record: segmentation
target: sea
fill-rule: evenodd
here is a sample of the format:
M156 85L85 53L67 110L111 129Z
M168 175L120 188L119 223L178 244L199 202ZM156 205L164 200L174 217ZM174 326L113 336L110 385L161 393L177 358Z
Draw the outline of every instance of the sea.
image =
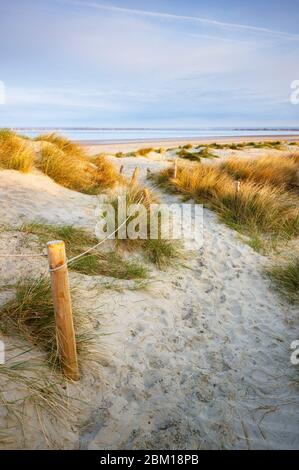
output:
M214 128L73 128L67 127L63 128L26 128L16 128L13 130L30 137L35 137L40 134L55 132L76 141L98 143L96 142L115 143L145 141L157 141L181 139L192 139L228 137L269 136L285 136L290 135L299 137L299 128L282 128L259 127L253 128L220 128L222 127Z

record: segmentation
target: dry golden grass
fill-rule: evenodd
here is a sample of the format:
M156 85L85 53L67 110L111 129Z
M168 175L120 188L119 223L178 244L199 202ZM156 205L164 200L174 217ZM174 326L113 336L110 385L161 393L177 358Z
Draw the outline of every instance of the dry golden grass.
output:
M8 130L4 130L0 132L0 168L7 169L12 169L24 172L29 172L33 168L35 156L34 150L31 142L27 140L23 139L19 137L14 133Z
M169 168L156 175L155 179L160 184L170 189L193 198L198 202L203 203L217 212L221 219L230 226L240 231L253 236L264 234L273 237L288 239L299 235L299 199L280 188L267 183L261 184L249 180L242 181L238 191L236 181L218 165L204 165L198 164L191 167L179 166L176 179L173 178L173 169Z
M42 141L40 151L40 157L37 163L38 168L58 183L67 188L89 194L97 194L104 189L110 188L122 180L113 164L104 157L100 156L92 160L85 156L84 152L74 144L57 146L54 142Z
M221 169L225 170L230 175L237 179L247 179L259 183L264 183L264 182L287 189L291 189L299 185L299 158L295 155L286 155L282 156L271 156L255 159L251 159L231 158L227 160L221 165Z
M125 188L124 192L119 194L118 196L124 196L126 201L127 208L134 204L142 204L146 210L143 220L146 225L147 231L146 238L142 239L132 239L128 238L122 239L117 231L116 236L116 245L124 248L130 251L137 250L144 254L146 259L155 265L160 269L163 269L170 265L176 260L181 257L182 253L180 244L176 240L162 239L159 233L157 239L151 239L150 236L151 227L150 222L150 213L151 205L159 202L158 198L149 190L146 191L137 185L132 185ZM115 212L116 225L120 226L121 224L125 223L127 228L131 221L135 216L135 212L127 221L125 213L121 221L118 212L118 197L114 196L109 202L113 205Z
M154 152L155 152L155 149L152 147L148 147L150 148L142 148L136 151L135 154L139 156L147 156L149 153Z
M104 189L111 188L117 184L126 181L119 174L114 165L105 158L99 155L93 160L89 159L83 148L67 139L54 134L42 135L34 139L40 143L40 149L37 153L32 141L18 136L13 132L9 130L2 130L0 133L0 168L5 169L14 169L24 172L28 172L36 168L40 170L62 186L78 191L89 194L97 194Z
M117 183L125 183L125 178L120 175L115 165L108 160L104 155L97 155L92 161L96 168L95 167L94 177L96 182L102 189L111 188Z
M87 193L92 193L96 191L96 185L89 171L90 164L85 159L74 157L70 154L66 153L54 144L49 142L42 142L40 150L40 158L37 163L38 168L45 174L58 183L70 189Z
M66 154L70 154L74 157L79 158L86 159L87 155L84 149L79 145L73 142L67 138L53 133L48 134L44 134L37 136L34 140L38 141L42 141L51 143L55 145Z

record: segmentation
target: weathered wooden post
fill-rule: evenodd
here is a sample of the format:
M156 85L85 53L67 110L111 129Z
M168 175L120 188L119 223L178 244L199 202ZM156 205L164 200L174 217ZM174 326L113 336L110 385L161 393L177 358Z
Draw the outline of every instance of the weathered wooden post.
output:
M236 195L238 195L240 191L241 182L239 181L240 180L236 181Z
M132 185L136 184L139 171L139 169L137 166L134 170L131 180L130 184Z
M51 277L52 291L55 315L56 324L57 346L63 370L66 377L72 380L79 380L80 376L77 358L76 343L72 312L71 300L69 286L68 271L66 263L65 243L59 240L57 241L51 241L47 243L48 255Z
M121 165L120 168L119 173L122 174L123 173L124 165Z

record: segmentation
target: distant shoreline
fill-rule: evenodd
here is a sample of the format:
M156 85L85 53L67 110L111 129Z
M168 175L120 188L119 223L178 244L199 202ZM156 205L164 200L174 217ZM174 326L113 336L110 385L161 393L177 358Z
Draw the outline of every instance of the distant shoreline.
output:
M172 138L133 139L119 140L121 139L107 141L99 140L74 140L78 143L83 146L88 148L91 153L103 151L102 152L132 151L140 148L149 147L155 144L156 147L162 147L166 145L173 146L183 145L187 143L192 143L193 145L208 144L212 142L223 143L245 142L256 141L256 142L263 141L268 141L279 140L287 142L294 141L299 141L299 134L290 135L280 134L282 135L275 134L273 135L227 136L192 137Z

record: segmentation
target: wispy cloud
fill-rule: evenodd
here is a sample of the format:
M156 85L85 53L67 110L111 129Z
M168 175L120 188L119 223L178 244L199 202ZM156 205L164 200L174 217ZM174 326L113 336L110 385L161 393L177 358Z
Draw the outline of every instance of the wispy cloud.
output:
M79 0L66 0L65 3L69 3L73 5L116 12L127 14L139 15L141 16L181 21L196 22L212 26L227 28L232 28L240 30L244 30L257 33L261 33L277 37L284 39L299 40L299 35L297 34L280 31L268 28L260 27L252 25L248 25L237 23L226 22L214 19L205 18L197 16L181 15L170 13L144 10L121 7L92 2L83 2Z

